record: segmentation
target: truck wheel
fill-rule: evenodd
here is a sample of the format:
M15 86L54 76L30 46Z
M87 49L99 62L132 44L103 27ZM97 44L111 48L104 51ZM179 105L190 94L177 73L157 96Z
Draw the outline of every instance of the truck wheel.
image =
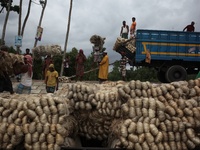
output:
M157 79L162 83L168 83L167 79L166 81L165 72L163 71L158 71L157 74Z
M185 80L186 80L187 76L187 72L186 72L185 68L181 67L183 66L177 65L173 65L175 66L171 66L167 71L165 76L168 82L180 81Z

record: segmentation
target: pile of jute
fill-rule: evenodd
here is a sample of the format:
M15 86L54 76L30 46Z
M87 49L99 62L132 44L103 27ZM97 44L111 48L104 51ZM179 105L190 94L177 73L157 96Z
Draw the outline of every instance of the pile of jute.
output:
M102 51L104 43L105 43L105 39L107 38L104 38L98 35L93 35L90 37L90 41L93 45L94 43L94 46L100 48L98 50Z
M77 123L74 117L70 115L69 105L68 105L67 101L62 99L61 97L57 97L50 94L40 95L16 95L1 95L0 102L0 149L14 149L17 145L22 143L23 146L28 150L32 149L36 150L43 149L41 150L50 149L59 150L63 146L71 147L74 145L74 141L71 137L77 130Z
M187 82L176 82L169 84L152 84L149 82L134 81L134 80L127 83L122 82L118 82L96 85L80 83L74 84L69 84L69 89L67 96L75 110L74 115L81 126L79 128L79 134L89 139L97 139L102 141L106 141L108 147L112 148L141 149L184 149L192 149L200 144L199 132L200 124L200 96L200 79L195 80L191 80Z
M135 43L135 39L126 39L119 37L116 39L115 45L114 43L113 50L116 51L121 51L119 49L127 48L125 49L128 51L130 51L130 53L135 53L136 49Z
M17 66L17 64L24 63L24 56L22 55L11 53L6 52L2 51L0 53L0 74L4 73L2 72L6 72L10 75L12 75L14 73L13 70L14 65Z
M51 56L60 55L62 50L61 47L62 46L56 45L45 45L47 46L39 45L41 46L34 47L32 50L34 58L34 59L38 59L42 57L44 57L48 55L53 55Z
M83 82L69 83L60 91L53 94L33 95L1 95L0 102L0 148L11 149L23 140L26 149L59 149L63 146L70 147L74 147L75 143L74 136L79 136L100 141L108 148L120 148L140 150L149 150L154 149L163 150L167 149L188 150L193 149L200 144L199 132L200 124L200 79L195 80L175 82L167 84L153 84L149 82L142 82L138 80L127 82L120 81L114 82L106 82L102 84L92 84Z

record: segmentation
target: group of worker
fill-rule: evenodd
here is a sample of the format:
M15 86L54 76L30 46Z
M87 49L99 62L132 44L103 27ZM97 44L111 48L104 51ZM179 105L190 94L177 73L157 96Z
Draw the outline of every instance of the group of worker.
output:
M107 80L108 78L109 62L109 58L107 54L107 51L103 51L103 57L98 62L99 71L98 75L99 83L101 83ZM76 57L75 63L76 75L76 81L81 81L83 80L84 72L84 66L86 61L86 57L83 50L81 49L80 49ZM51 56L47 56L45 59L43 67L43 77L46 79L49 79L46 77L49 77L47 73L47 69L48 70L50 65L53 64L53 60L52 60ZM67 55L63 62L64 70L64 74L65 76L69 76L69 69L71 62L70 64L70 59ZM58 79L58 75L56 75L56 82ZM45 83L48 84L46 80ZM58 86L58 83L57 84Z
M108 79L109 63L109 58L107 54L107 51L104 51L103 54L103 59L98 62L99 66L99 71L98 75L99 83L101 83L107 80ZM86 60L86 57L82 49L80 49L78 54L76 57L76 81L80 80L81 81L82 81L84 73L84 64ZM126 81L126 64L130 61L126 56L126 52L121 52L121 56L120 66L121 70L120 70L122 78L122 80ZM124 21L122 22L123 26L121 27L120 36L123 38L128 39L129 30L129 26L127 24L126 26L126 21ZM136 18L134 17L132 17L132 23L130 29L130 38L135 38L136 36ZM67 56L64 61L64 70L66 76L68 71L70 61L68 56ZM187 29L188 32L194 32L194 22L192 22L191 25L187 25L183 30L184 31Z
M21 80L17 87L16 92L16 93L21 94L25 94L23 93L29 94L31 92L32 78L33 73L32 68L33 63L31 55L27 54L25 54L24 57L24 63L21 63L15 62L12 67L13 68L13 72L16 76L17 75L21 74ZM0 92L7 91L11 93L12 95L14 92L9 74L5 70L0 72ZM4 54L7 53L8 53L9 48L6 46L4 45L0 47L0 53Z
M109 58L107 52L108 51L104 51L102 52L103 56L100 60L99 58L98 61L94 60L95 63L98 63L99 70L98 75L99 83L101 83L107 80L108 79L109 63ZM76 69L76 81L82 81L84 74L84 65L86 61L86 56L84 55L84 51L81 49L80 48L78 55L76 57L76 63L75 61ZM70 63L69 56L67 56L64 61L63 64L64 62L64 70L65 76L68 76L69 66Z
M120 32L120 34L121 38L128 39L129 32L130 30L130 39L136 38L136 18L134 17L132 17L132 23L130 28L129 30L129 26L125 23L127 22L125 21L122 22L122 26ZM126 80L126 65L129 61L129 60L126 56L126 52L124 51L122 52L121 53L120 68L121 75L123 80ZM191 24L187 25L183 30L184 31L190 32L194 32L195 31L195 27L194 26L195 22L193 21L192 20Z
M126 23L126 21L124 21L123 20L122 25L120 32L120 36L123 38L128 39L129 29L129 27ZM136 18L134 17L132 17L132 23L130 29L130 38L134 38L136 35ZM187 25L183 30L184 31L190 32L194 32L195 31L195 27L194 26L195 22L193 21L192 20L191 24Z
M5 91L10 92L10 94L16 93L21 94L30 94L31 92L32 86L33 68L33 60L32 56L30 52L30 49L26 49L26 53L24 55L24 63L16 63L12 65L14 75L18 75L19 78L20 76L19 82L20 82L17 86L16 90L13 89L12 82L9 74L5 71L1 71L0 74L0 93ZM55 90L58 90L58 72L54 69L54 65L50 62L49 67L48 65L48 70L46 71L45 78L46 89L47 93L54 93ZM7 46L3 45L4 46L0 46L0 52L1 54L8 53L9 48Z
M17 93L21 94L22 93L31 93L31 89L33 72L32 65L33 67L33 62L31 54L29 49L26 49L26 52L24 56L24 63L19 72L14 72L16 76L17 75L21 74L21 81L18 86L16 92ZM48 93L54 93L54 91L58 90L58 72L55 70L53 62L50 55L48 55L45 59L45 63L43 70L43 76L45 81L47 94ZM109 58L107 54L107 51L103 51L103 58L98 62L99 68L98 76L99 82L100 84L108 79L109 63ZM84 64L86 60L86 57L82 49L80 49L78 54L76 57L76 80L80 80L80 82L83 78L84 72ZM132 16L132 23L129 31L129 25L126 25L126 21L122 22L123 26L121 27L120 36L123 38L128 39L128 35L130 30L130 38L135 38L136 36L136 18ZM7 91L8 91L12 94L14 93L13 86L12 88L12 83L8 74L5 71L0 73L0 92ZM127 57L125 52L121 52L121 59L120 64L122 79L126 81L126 65L129 61ZM194 23L192 20L191 24L186 26L182 31L193 32L195 31ZM69 57L66 57L64 61L64 68L65 74L67 74L69 66ZM8 48L5 46L1 46L0 52L3 53L8 52ZM15 66L12 67L15 68Z
M134 17L132 17L132 23L129 30L129 26L126 23L126 21L123 21L122 24L121 31L120 29L120 34L121 38L128 39L129 33L130 30L130 39L134 39L136 36L136 18ZM126 65L129 61L129 60L126 56L126 52L124 51L121 52L120 68L120 69L122 80L126 81Z

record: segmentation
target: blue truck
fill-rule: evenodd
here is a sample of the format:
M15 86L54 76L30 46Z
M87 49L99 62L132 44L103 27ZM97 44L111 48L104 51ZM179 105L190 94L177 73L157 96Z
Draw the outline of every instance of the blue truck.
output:
M157 76L159 81L166 83L177 81L185 80L187 79L187 75L192 74L197 74L200 70L200 32L188 32L176 31L154 30L145 30L139 29L141 30L137 30L136 38L132 40L134 40L135 51L131 51L127 45L129 43L130 46L130 40L128 40L117 47L116 51L120 53L123 51L132 63L130 64L133 66L147 66L155 68L157 71Z

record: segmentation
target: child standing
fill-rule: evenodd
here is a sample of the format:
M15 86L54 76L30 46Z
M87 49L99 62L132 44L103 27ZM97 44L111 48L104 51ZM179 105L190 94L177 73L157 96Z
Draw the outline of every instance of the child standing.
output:
M45 79L46 89L47 93L54 93L56 89L57 91L58 89L58 72L54 69L54 65L52 64L49 65L49 70L47 72Z

